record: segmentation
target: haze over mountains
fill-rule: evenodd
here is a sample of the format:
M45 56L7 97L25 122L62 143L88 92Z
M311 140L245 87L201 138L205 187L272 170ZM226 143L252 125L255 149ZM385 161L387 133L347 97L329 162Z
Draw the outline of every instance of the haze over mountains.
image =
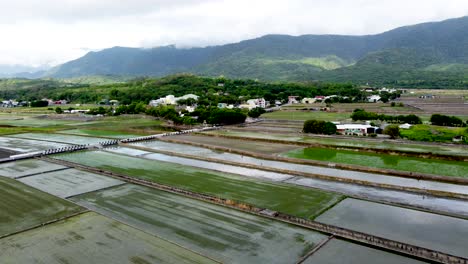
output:
M269 35L232 44L202 48L180 49L170 46L147 49L116 47L96 52L91 52L80 58L58 66L44 73L40 73L32 77L45 77L66 78L101 75L144 76L162 76L176 73L187 72L209 76L217 76L222 75L233 78L251 78L265 80L314 80L386 83L390 82L424 80L448 77L466 81L468 77L468 16L444 21L403 27L379 34L362 36L318 35L291 36L285 35Z

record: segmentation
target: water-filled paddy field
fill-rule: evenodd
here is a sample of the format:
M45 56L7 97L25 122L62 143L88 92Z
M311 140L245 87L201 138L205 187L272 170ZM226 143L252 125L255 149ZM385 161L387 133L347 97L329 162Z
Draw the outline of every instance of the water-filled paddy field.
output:
M169 242L94 213L87 213L69 219L2 239L0 243L0 258L3 263L13 264L20 263L76 264L91 263L133 263L137 264L152 263L217 263L209 259Z
M44 173L19 179L20 181L30 186L56 196L64 198L81 194L123 184L124 182L109 177L73 169L69 169L52 172Z
M399 170L405 171L425 173L439 175L461 177L468 177L468 162L460 161L453 161L433 159L428 159L385 154L379 154L346 150L341 150L326 148L307 148L290 151L284 154L285 156L294 158L307 159L332 162L374 167L379 168Z
M401 151L405 151L417 153L431 153L443 155L468 156L467 146L435 144L428 144L413 142L405 142L403 145L400 141L367 139L362 137L349 137L349 139L328 137L308 135L296 133L286 133L282 134L245 131L219 130L215 131L203 132L209 134L231 136L240 137L248 139L259 139L280 140L285 141L327 145L333 146L366 148Z
M61 129L60 134L66 134L82 136L90 136L108 138L114 138L119 139L135 137L138 137L142 135L140 135L132 133L127 133L119 131L105 130L80 129L71 129L69 130L62 130Z
M197 147L158 141L149 141L135 144L150 149L168 151L194 155L194 154L222 161L231 161L259 166L264 166L282 170L286 170L310 173L310 174L323 175L333 178L343 178L351 180L365 181L374 183L398 186L403 187L411 187L421 189L427 189L462 194L468 194L468 186L407 178L384 175L373 173L368 173L317 166L304 165L277 161L254 158L237 154L219 152ZM210 169L219 170L223 168L231 168L230 172L235 173L237 172L232 170L232 166L224 165L212 162L201 161L178 157L159 154L146 154L138 149L137 154L146 158L165 161L198 167L202 167ZM131 156L133 154L124 148L119 148L110 150L116 152L123 152ZM237 167L237 171L244 170L241 167Z
M422 264L427 262L425 262L413 259L403 256L376 249L337 239L333 239L328 242L321 248L302 263L307 264L376 264L374 263L383 264Z
M0 177L0 236L24 230L49 221L71 215L78 212L82 211L83 209L69 202L34 189L28 186L9 178ZM3 252L0 249L0 255Z
M40 160L34 159L27 159L25 160L20 160L12 162L4 163L0 163L0 175L5 177L14 178L22 177L28 175L36 174L56 170L65 169L66 167L64 166Z
M316 221L338 226L398 241L405 241L406 243L440 251L454 255L467 258L468 254L467 248L468 242L468 220L445 216L419 211L387 205L374 203L355 199L345 199L337 205L318 217Z
M191 135L176 135L178 136L167 137L173 139L186 141L217 146L254 152L268 154L273 154L286 152L298 148L298 146L294 145L281 144L269 143L253 141L248 141L236 139L211 137Z
M20 134L12 135L11 137L26 139L38 140L54 142L70 144L95 144L104 141L104 139L100 138L87 137L81 136L70 135L54 134L48 133L50 134L38 133L24 133Z
M43 141L30 139L17 138L13 137L0 137L0 144L1 148L17 152L30 152L47 150L53 148L59 148L69 146L69 144L52 142Z
M101 151L83 152L59 155L54 157L94 167L128 175L137 178L153 181L159 183L182 188L201 193L205 193L220 197L244 202L306 218L312 218L342 199L342 195L286 184L275 183L267 181L255 181L238 175L217 172L169 163L126 156Z
M326 236L316 232L219 206L144 187L132 185L121 186L72 198L75 202L92 209L102 214L124 222L145 231L226 263L288 263L297 261L303 256Z

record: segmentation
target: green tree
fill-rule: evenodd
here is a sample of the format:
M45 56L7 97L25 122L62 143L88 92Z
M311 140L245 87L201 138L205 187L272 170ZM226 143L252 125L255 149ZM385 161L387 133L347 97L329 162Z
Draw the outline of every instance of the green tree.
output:
M395 139L399 137L400 135L399 126L397 125L389 125L383 130L383 134L389 135L391 139Z
M256 107L252 109L248 112L247 116L248 114L248 116L253 118L257 118L261 115L266 112L265 109L264 109L260 107Z
M56 106L55 111L57 114L62 114L63 112L62 108L61 107L57 107Z

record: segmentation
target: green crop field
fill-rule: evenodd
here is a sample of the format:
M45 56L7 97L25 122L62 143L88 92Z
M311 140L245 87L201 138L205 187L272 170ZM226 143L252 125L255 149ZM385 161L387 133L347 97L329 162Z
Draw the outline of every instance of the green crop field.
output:
M109 189L74 197L73 200L104 215L121 221L190 249L226 263L283 263L296 262L327 236L316 232L243 212L148 188L134 185L125 185Z
M24 230L40 224L76 213L83 210L83 209L69 202L36 190L21 183L8 178L0 177L0 236Z
M306 148L304 149L294 150L284 154L284 156L295 158L316 160L365 166L388 169L425 173L439 175L461 177L468 177L468 163L463 161L453 161L433 159L410 157L395 155L370 153L346 150L341 150L325 148Z
M321 191L297 186L257 180L250 180L241 176L217 172L169 163L103 152L94 151L92 152L83 152L54 156L57 158L128 175L134 177L191 190L195 192L211 194L215 196L232 199L283 212L306 218L313 218L323 211L342 199L341 195Z
M136 264L159 263L216 263L216 262L169 242L94 213L86 213L66 220L5 238L0 241L0 257L2 264L31 263L63 264L102 263L131 263Z

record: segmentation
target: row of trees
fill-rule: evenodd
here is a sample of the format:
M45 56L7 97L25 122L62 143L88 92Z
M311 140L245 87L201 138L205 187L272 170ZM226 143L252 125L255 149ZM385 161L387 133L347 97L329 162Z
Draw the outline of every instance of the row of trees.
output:
M304 122L303 128L303 132L306 133L320 134L331 135L336 134L337 130L337 128L335 124L331 122L327 122L320 120L308 120Z
M453 116L449 116L438 114L433 114L430 119L430 123L431 121L432 125L443 126L459 127L463 127L467 126L468 122L466 123L463 122L463 120L457 117Z
M395 116L375 113L373 112L368 112L362 109L355 109L351 116L352 120L355 121L376 120L385 121L391 123L401 123L418 124L422 124L422 122L421 118L413 114L407 115L401 115Z

